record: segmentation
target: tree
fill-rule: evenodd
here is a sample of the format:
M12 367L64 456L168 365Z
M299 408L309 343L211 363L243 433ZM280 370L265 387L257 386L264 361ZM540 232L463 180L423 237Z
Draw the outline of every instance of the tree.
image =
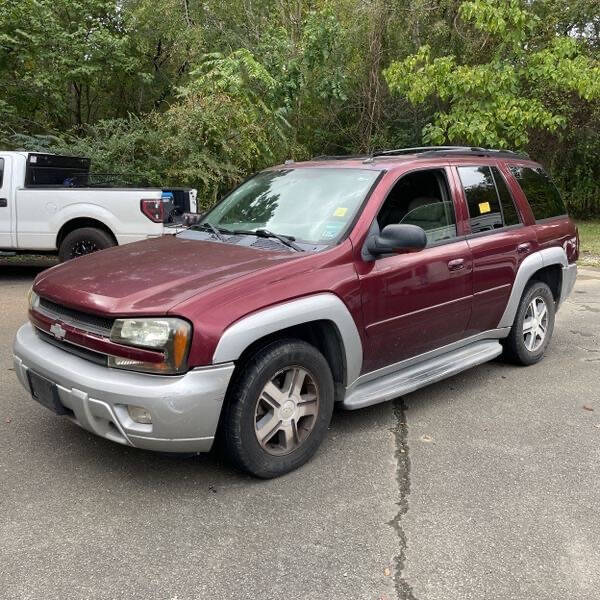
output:
M527 147L532 130L553 132L566 125L569 114L569 102L562 99L574 95L589 102L600 97L600 63L587 55L579 42L570 36L556 35L549 38L538 17L523 7L518 0L474 0L461 3L459 14L470 26L481 52L466 54L461 62L455 55L435 56L431 47L425 44L415 53L390 65L384 74L392 92L405 95L414 104L432 103L436 107L432 120L422 129L425 143L439 144L447 142L493 147Z

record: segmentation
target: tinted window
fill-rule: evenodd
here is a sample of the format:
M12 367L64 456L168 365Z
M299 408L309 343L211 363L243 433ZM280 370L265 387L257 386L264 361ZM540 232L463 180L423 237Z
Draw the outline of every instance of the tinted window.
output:
M2 186L3 180L4 163L4 159L2 158L0 158L0 186Z
M505 226L515 225L520 223L520 219L514 201L503 177L500 172L496 167L492 167L492 171L501 205Z
M538 220L566 214L566 209L558 191L543 169L517 166L509 168L518 181L530 205L535 218Z
M465 193L469 210L471 229L473 233L503 228L503 218L493 176L490 168L486 166L472 167L459 167L458 170Z

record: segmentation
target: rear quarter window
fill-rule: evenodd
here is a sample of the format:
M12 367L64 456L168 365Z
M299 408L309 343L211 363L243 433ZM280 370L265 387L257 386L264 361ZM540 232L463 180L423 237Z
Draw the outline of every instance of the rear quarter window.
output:
M534 215L536 221L563 215L567 213L565 205L556 187L541 167L536 168L521 166L511 166L510 170L517 180L527 199Z
M2 186L3 182L4 163L4 159L2 158L0 158L0 187Z

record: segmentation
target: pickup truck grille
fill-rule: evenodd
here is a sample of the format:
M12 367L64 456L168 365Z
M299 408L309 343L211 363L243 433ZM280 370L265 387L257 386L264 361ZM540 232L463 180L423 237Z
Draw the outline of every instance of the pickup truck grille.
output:
M113 323L112 319L100 317L61 306L45 298L40 298L40 302L37 309L40 313L53 320L59 320L63 322L79 329L100 335L109 338Z

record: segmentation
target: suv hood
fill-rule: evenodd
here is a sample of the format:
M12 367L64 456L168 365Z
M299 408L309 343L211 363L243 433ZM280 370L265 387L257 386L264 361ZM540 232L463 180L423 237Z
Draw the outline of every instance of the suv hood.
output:
M99 314L113 314L121 316L163 314L179 303L206 290L236 278L292 260L299 255L293 253L268 251L224 243L184 239L173 236L165 236L152 240L148 240L106 250L69 261L41 273L33 284L35 292L59 304L83 311Z

